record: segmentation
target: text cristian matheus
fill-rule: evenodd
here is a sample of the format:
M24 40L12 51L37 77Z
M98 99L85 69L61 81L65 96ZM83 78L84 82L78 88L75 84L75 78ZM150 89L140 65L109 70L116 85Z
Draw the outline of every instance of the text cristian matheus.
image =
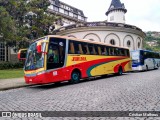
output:
M158 117L158 114L150 113L129 113L129 116L132 117Z

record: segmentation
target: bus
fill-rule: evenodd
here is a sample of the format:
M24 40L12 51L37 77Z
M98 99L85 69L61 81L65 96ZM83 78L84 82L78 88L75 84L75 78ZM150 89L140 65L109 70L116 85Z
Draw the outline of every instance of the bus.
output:
M140 71L155 69L158 69L160 66L160 53L147 50L133 50L135 51L131 51L132 63L132 70L135 71L135 70Z
M30 46L28 49L27 56L25 64L24 69L25 76L24 76L26 84L42 84L55 83L64 81L68 81L72 83L77 83L82 79L94 76L98 76L116 73L114 74L120 75L124 72L127 72L132 70L130 53L128 48L118 47L105 44L98 42L93 42L93 41L74 38L63 36L49 35L44 37L43 37L34 41Z

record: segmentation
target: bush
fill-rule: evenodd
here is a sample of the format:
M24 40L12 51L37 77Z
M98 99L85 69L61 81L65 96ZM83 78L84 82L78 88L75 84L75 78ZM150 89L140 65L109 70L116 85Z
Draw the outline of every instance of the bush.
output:
M12 63L10 62L2 62L4 63L0 63L0 70L8 69L12 69L23 68L23 64L24 66L23 62Z

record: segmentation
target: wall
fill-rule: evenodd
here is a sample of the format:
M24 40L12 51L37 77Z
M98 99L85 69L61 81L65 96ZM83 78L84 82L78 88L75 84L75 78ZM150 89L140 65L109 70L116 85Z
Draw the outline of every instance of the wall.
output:
M143 45L142 46L143 37L144 37L142 32L141 31L125 29L121 30L121 29L114 28L110 29L112 28L97 27L93 27L91 28L79 28L72 30L66 30L57 34L61 35L65 35L71 37L79 38L84 39L88 39L105 43L110 44L110 40L113 39L115 40L115 45L118 46L127 47L131 50L133 50L142 49ZM127 45L127 42L130 41L130 46Z
M110 12L108 15L108 22L122 23L125 23L125 13L121 10L117 10ZM114 19L112 20L110 19L113 15Z

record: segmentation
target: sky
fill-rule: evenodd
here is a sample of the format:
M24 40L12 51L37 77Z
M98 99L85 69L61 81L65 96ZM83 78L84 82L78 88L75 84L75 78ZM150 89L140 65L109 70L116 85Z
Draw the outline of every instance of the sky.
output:
M160 32L160 0L119 0L123 3L124 3L126 10L127 8L127 13L125 14L126 20L126 24L128 24L136 26L142 29L144 32L149 31L156 31ZM109 7L111 3L111 0L59 0L61 1L77 8L81 10L83 10L85 16L88 17L87 21L89 22L98 21L102 21L107 20L107 16L105 14Z

